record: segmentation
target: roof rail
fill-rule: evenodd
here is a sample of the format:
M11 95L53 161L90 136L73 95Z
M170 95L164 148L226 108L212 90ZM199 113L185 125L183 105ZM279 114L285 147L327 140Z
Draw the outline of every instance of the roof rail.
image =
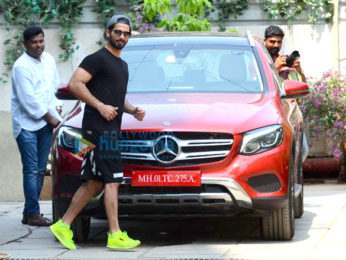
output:
M250 46L255 46L254 38L253 37L250 31L251 30L246 30L247 37L249 42Z

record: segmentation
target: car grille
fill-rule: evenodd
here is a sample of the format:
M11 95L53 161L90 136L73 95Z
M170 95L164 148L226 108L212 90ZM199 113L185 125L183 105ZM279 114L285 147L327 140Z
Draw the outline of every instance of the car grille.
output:
M224 186L220 185L201 184L203 185L196 187L181 187L183 186L175 187L140 187L132 186L128 184L126 185L124 184L120 186L119 191L119 195L143 194L185 194L208 193L228 193L227 189Z
M228 190L223 185L217 185L203 184L199 187L133 187L129 184L122 184L119 189L119 205L129 205L133 204L138 205L147 205L149 204L158 206L159 205L214 205L233 204L232 197Z
M139 164L143 166L164 166L169 167L195 165L220 161L226 158L230 152L233 144L233 138L232 134L216 133L176 132L169 132L165 133L161 132L124 132L119 138L121 153L122 151L122 157L125 164Z

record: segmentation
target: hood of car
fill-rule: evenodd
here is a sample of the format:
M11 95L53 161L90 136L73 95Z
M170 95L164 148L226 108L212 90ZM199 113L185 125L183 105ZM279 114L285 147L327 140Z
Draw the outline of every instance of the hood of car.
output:
M132 104L146 110L146 116L142 122L137 121L132 115L124 113L122 124L122 130L159 131L220 132L237 134L268 125L277 124L279 117L279 112L276 105L274 96L270 94L256 94L200 93L147 93L143 94L127 94L127 100ZM81 128L82 113L75 113L76 114L64 123L72 127Z
M123 118L122 129L127 130L139 129L146 130L173 131L221 132L240 133L253 129L268 125L274 124L278 123L279 113L275 105L274 98L271 94L250 94L206 93L174 93L160 94L156 93L149 94L128 94L127 98L130 103L134 105L139 106L146 110L146 116L142 122L137 121L134 117L128 114L124 114Z

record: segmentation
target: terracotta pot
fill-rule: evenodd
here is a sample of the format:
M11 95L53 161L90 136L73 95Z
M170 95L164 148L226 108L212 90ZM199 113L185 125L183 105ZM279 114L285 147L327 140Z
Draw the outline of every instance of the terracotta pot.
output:
M340 174L341 168L340 162L338 159L332 158L307 158L303 164L303 168L304 178L331 178L333 177L338 178L339 172Z

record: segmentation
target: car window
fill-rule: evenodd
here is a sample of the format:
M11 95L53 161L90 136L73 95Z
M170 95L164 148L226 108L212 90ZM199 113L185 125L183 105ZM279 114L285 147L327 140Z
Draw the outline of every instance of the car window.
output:
M129 79L128 92L223 92L246 93L261 93L264 91L260 73L255 57L251 48L242 46L237 47L225 45L221 46L171 44L173 45L141 46L137 46L127 47L122 54L122 58L128 63L129 69Z

